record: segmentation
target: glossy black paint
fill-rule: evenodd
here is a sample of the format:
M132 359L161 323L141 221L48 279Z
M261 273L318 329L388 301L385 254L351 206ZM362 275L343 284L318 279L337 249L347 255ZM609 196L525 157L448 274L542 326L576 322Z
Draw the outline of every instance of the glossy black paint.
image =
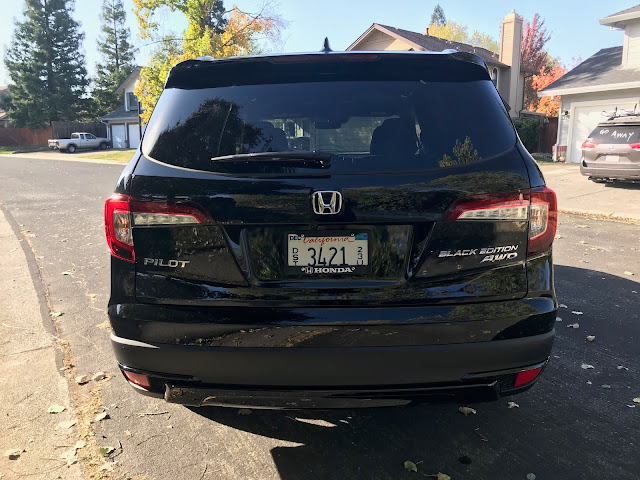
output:
M209 225L134 227L135 264L112 257L111 279L112 289L108 312L115 336L153 346L157 350L113 342L120 365L155 377L155 395L162 395L167 384L168 400L188 404L232 404L256 406L254 390L243 397L238 386L256 385L252 368L259 370L267 398L278 397L278 388L291 386L285 397L300 397L299 388L330 387L332 371L338 386L361 385L347 396L376 397L377 385L384 399L416 396L455 398L451 391L465 385L476 399L526 390L497 380L495 372L547 361L551 347L557 307L554 290L551 250L535 258L526 258L528 222L484 222L444 220L447 210L460 198L496 192L522 192L545 183L539 168L520 142L499 156L463 165L420 171L367 171L289 166L266 172L217 173L173 167L136 154L119 178L115 192L145 199L186 200L199 204L214 221ZM284 264L285 236L293 230L310 232L367 230L372 238L370 273L351 277L306 277L289 273ZM479 257L441 257L440 252L513 244L519 255L513 259L484 264ZM313 214L310 199L313 190L338 190L345 198L342 214L326 219ZM190 82L188 89L210 81L214 66L197 62L176 66L168 83ZM219 78L221 83L253 65L268 63L264 81L275 75L278 60L231 61ZM188 263L176 269L143 262L145 258L177 259ZM355 360L362 351L361 362L371 360L382 372L375 381ZM464 72L470 66L444 55L433 61ZM453 370L441 369L434 351L446 359L468 359ZM339 373L334 354L353 364L351 380ZM328 370L317 383L302 371L305 364ZM295 363L301 358L300 370L288 385L285 360ZM483 373L475 384L464 384L464 375ZM478 63L468 75L485 78ZM466 356L470 345L485 353ZM403 386L398 396L388 389L389 385ZM203 401L212 394L227 401ZM235 360L243 365L239 370L227 366ZM328 388L325 398L341 396ZM276 358L270 379L269 358ZM270 400L263 406L273 408L279 403ZM387 364L378 356L389 354ZM397 369L408 370L398 378ZM495 360L481 364L486 356Z

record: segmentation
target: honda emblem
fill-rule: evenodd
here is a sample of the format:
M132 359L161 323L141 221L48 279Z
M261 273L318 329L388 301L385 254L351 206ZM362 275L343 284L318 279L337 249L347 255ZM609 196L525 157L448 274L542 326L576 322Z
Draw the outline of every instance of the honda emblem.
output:
M334 191L318 191L313 193L312 198L312 203L314 212L319 215L328 215L340 213L342 205L342 196L340 192Z

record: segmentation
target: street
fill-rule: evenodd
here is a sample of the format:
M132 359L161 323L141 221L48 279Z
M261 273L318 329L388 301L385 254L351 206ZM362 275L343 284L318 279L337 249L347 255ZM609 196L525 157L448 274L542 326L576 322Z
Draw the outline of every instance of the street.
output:
M640 479L640 405L632 402L640 393L640 225L561 214L554 248L557 296L560 303L553 356L541 380L528 392L490 404L474 404L477 415L461 415L458 404L401 408L322 412L240 412L236 409L208 408L190 409L139 395L121 377L112 354L105 310L109 295L109 254L104 235L102 203L109 196L124 165L0 156L0 204L9 222L30 245L33 281L46 310L63 314L54 319L68 371L57 371L70 380L69 392L78 418L78 439L88 442L80 456L86 472L106 478L183 479L409 479L417 476L403 468L407 459L417 464L418 476L446 473L453 479L526 479L531 472L539 479ZM100 372L113 376L105 381L76 385L72 377ZM113 447L106 461L116 463L101 471L97 446ZM110 417L98 422L86 422L104 409ZM1 458L0 471L10 478L8 458ZM35 466L30 478L58 478L39 472ZM14 414L12 407L3 404L2 416ZM64 461L55 474L66 479ZM508 408L508 401L518 402L519 408ZM29 365L14 375L29 374Z

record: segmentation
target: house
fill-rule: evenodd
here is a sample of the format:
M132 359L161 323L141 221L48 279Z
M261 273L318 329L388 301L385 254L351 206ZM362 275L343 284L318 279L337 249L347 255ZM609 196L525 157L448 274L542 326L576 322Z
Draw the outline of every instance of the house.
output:
M102 117L99 120L107 125L107 135L111 142L113 148L137 148L140 143L141 134L146 126L140 124L139 117L139 105L138 100L133 92L136 84L140 79L140 75L141 67L137 66L133 71L118 87L114 93L122 95L123 102L117 109Z
M9 122L8 115L1 107L0 109L0 128L7 128ZM8 86L0 86L0 103L4 97L8 94L9 90L8 91Z
M598 123L604 121L615 111L633 111L640 101L640 5L609 15L599 20L600 24L611 28L624 30L624 41L622 46L601 49L576 67L538 93L538 97L549 96L560 96L560 112L556 148L557 159L579 164L581 157L581 145Z
M521 65L521 59L520 48L522 36L522 17L513 11L502 20L499 50L499 55L485 49L458 42L443 39L429 35L429 29L423 34L375 23L346 49L349 51L440 51L451 49L475 54L481 57L487 65L491 78L505 102L510 106L510 115L517 118L523 113L524 85L525 76L537 73Z

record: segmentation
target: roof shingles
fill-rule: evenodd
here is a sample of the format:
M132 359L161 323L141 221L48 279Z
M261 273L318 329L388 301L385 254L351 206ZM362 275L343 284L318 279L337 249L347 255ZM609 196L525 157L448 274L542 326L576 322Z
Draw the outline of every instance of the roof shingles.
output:
M605 87L612 84L621 84L640 81L640 68L624 68L621 66L622 62L622 54L623 46L602 49L557 80L545 88L540 94L545 95L552 95L562 94L561 90L585 87ZM556 93L550 93L544 94L548 91L559 91Z

